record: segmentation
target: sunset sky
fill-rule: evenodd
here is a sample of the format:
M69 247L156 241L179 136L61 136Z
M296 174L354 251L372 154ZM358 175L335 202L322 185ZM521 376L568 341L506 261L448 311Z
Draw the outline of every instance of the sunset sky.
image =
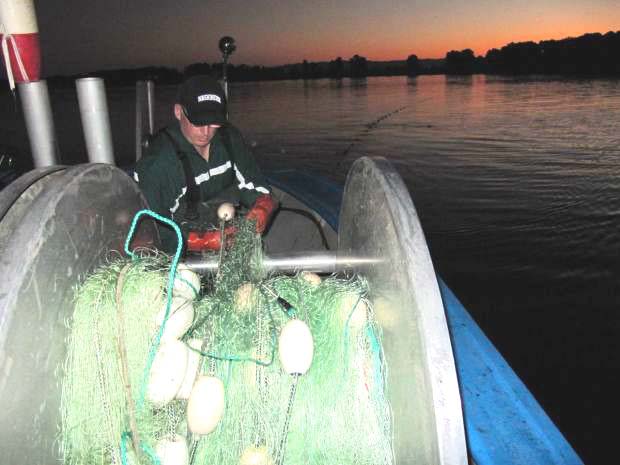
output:
M43 52L44 75L51 75L91 71L97 69L159 65L181 68L193 62L215 62L221 59L216 43L222 35L232 35L239 47L230 61L235 64L276 65L303 61L325 61L340 57L347 60L356 53L372 60L401 60L414 53L420 58L442 58L448 51L470 48L478 55L484 55L489 48L498 47L514 41L557 39L593 32L620 31L620 0L407 0L288 0L130 0L55 0L36 2Z

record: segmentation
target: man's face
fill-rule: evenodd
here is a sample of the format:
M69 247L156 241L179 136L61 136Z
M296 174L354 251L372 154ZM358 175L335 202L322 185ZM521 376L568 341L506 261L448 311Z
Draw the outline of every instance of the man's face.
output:
M179 121L181 130L186 139L200 152L200 151L208 146L220 126L218 125L194 126L187 118L181 105L175 103L174 110L175 116Z

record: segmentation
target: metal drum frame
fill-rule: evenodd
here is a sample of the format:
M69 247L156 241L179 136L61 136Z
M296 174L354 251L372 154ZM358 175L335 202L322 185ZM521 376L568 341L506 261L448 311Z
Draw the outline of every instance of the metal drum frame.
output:
M74 287L109 256L110 250L121 251L133 216L146 205L135 183L122 171L110 165L87 164L50 172L36 170L15 181L10 190L0 196L0 253L0 410L4 413L0 431L0 447L5 463L54 464L60 460L58 446L62 364L66 356L67 321L72 316ZM339 220L338 251L332 256L322 252L311 266L326 266L325 272L353 270L367 277L376 315L383 335L384 355L388 369L386 390L393 414L395 464L467 464L467 458L461 405L452 350L438 284L420 223L407 189L399 175L385 159L361 158L354 163L347 178ZM274 267L287 271L305 266L303 255L274 261ZM149 219L138 234L156 243L158 234ZM210 264L194 264L197 268L212 269Z
M57 170L36 170L18 179L0 197L0 210L5 212L0 222L0 408L3 418L0 424L0 447L3 463L54 464L60 460L57 440L59 431L62 364L66 354L67 321L72 315L74 286L109 256L111 250L121 251L134 214L146 204L136 184L121 170L110 165L88 164ZM139 234L155 242L157 236L151 222L145 222Z
M372 265L360 266L355 269L369 280L377 320L382 328L385 357L388 369L387 394L393 413L395 463L399 465L414 464L468 464L460 396L453 354L443 305L436 276L422 229L410 195L400 176L386 159L365 157L357 160L350 169L345 186L339 224L339 253L351 256L361 256L378 261Z

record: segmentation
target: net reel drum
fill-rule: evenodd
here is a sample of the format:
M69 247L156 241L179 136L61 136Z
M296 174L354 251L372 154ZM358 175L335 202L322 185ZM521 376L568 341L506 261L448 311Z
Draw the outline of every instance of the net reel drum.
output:
M0 315L0 407L6 416L0 427L0 447L9 463L52 464L61 459L56 441L59 423L60 381L66 352L67 322L71 316L73 291L83 278L105 260L111 250L121 250L134 214L146 206L136 184L121 170L109 165L89 164L35 170L18 179L0 194ZM395 464L467 464L467 455L460 398L450 340L437 280L416 211L403 181L386 159L361 158L354 163L347 177L340 214L337 253L290 252L288 256L266 257L264 264L282 272L306 269L310 271L360 273L368 279L375 310L384 335L385 355L389 370L387 394L393 414ZM156 245L159 238L152 222L148 220L141 223L133 245ZM187 261L186 266L205 272L217 266L212 263Z

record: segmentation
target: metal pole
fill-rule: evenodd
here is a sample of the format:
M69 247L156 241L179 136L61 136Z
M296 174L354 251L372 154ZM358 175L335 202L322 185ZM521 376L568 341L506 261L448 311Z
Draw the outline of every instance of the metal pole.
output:
M236 50L235 40L229 36L224 36L219 40L218 47L222 53L223 59L223 88L226 99L228 102L228 87L227 68L229 56Z
M332 273L363 266L374 265L380 263L382 259L366 257L340 256L336 253L324 252L300 252L298 253L280 254L263 257L263 266L267 272L272 272L293 273L301 271L309 271L321 273ZM216 272L218 269L218 258L200 258L189 257L183 262L187 267L196 272L203 274L211 272Z
M58 163L57 159L58 149L47 84L45 80L21 83L17 85L21 101L34 164L36 168L55 165Z
M228 100L228 86L227 71L228 59L228 55L224 54L223 67L223 82L224 92L227 102Z
M151 80L146 81L147 100L148 122L148 132L149 136L153 135L154 131L154 82Z
M81 117L88 154L89 161L93 163L101 163L114 164L114 160L112 140L108 110L104 83L102 78L83 78L76 80L76 85Z
M147 146L148 139L145 136L145 120L144 116L146 112L147 120L146 136L151 136L154 132L154 83L151 79L147 81L136 81L136 116L135 139L136 161L142 158L143 151Z
M143 144L142 145L143 137L143 117L142 119L143 111L143 95L144 81L136 81L136 104L135 139L136 161L140 160L142 156Z

